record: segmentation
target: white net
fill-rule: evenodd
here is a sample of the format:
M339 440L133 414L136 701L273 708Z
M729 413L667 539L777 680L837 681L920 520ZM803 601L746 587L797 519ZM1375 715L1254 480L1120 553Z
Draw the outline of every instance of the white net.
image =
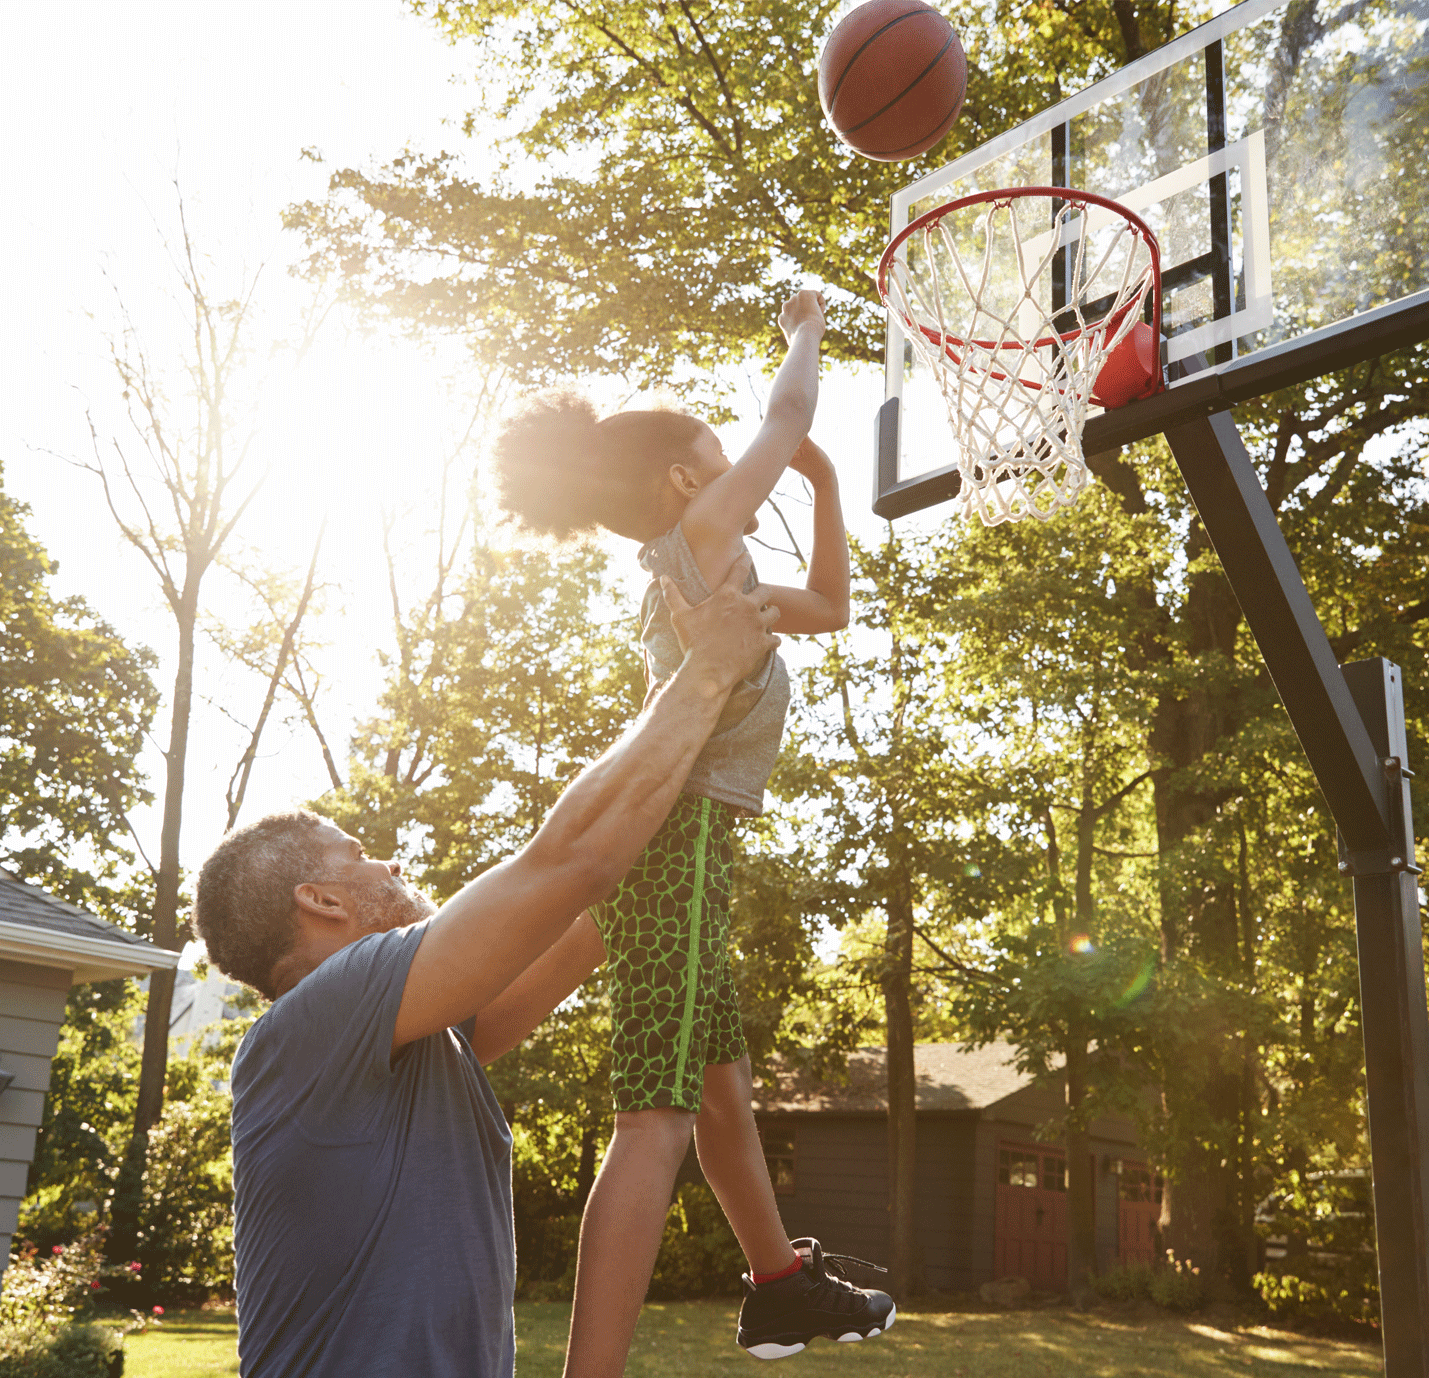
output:
M965 516L975 511L988 526L1033 516L1044 520L1076 500L1089 481L1080 439L1097 380L1108 357L1136 326L1155 280L1154 256L1141 227L1114 209L1010 190L971 204L955 201L909 237L887 267L884 301L900 318L917 358L930 372L946 402L961 480L958 501Z

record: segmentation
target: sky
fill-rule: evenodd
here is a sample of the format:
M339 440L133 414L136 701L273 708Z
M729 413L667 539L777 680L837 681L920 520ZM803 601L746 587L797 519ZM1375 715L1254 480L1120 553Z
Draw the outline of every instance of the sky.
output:
M0 460L6 492L32 508L31 529L58 563L58 591L81 594L128 639L150 645L162 659L156 679L166 694L172 683L172 624L152 574L118 536L96 479L67 462L91 457L89 425L131 447L108 350L126 317L159 367L182 361L185 327L172 257L179 241L179 197L210 286L235 293L259 274L255 293L263 339L291 337L312 290L287 272L300 247L280 226L284 207L322 194L331 168L383 162L403 149L456 151L477 171L480 153L457 127L472 100L465 54L396 0L164 3L155 0L46 6L0 0L7 41L0 62L0 114L8 131L10 196L0 235L6 271L0 283ZM415 583L427 566L436 475L465 425L460 346L367 334L354 322L332 318L296 368L286 353L255 360L253 475L266 475L243 529L256 559L277 569L304 566L318 528L327 519L321 567L326 584L323 726L341 762L352 723L373 714L383 678L377 653L392 640L378 524L384 505L401 513L406 567ZM224 789L256 707L259 686L205 650L200 666L182 849L186 867L199 864L224 827ZM882 527L869 510L874 413L883 391L877 372L827 371L814 433L839 466L850 528L875 537ZM304 727L269 728L242 818L313 799L328 784L316 744ZM744 392L747 413L722 436L733 455L757 424L757 377ZM763 578L794 581L793 563L755 548ZM163 709L145 761L156 783L168 717ZM157 810L135 814L139 836L157 857ZM634 593L644 582L628 548L616 562ZM240 606L216 581L217 617Z

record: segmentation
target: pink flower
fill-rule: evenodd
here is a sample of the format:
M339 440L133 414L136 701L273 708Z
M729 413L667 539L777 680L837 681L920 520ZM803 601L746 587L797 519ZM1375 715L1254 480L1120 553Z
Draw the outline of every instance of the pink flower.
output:
M142 1266L140 1262L134 1261L126 1265L127 1269L128 1270L136 1273L140 1271Z
M101 1285L98 1281L92 1281L89 1285L90 1290L99 1290Z
M52 1255L59 1256L64 1253L64 1246L60 1245L56 1245L52 1247Z
M164 1314L164 1308L160 1305L155 1305L152 1309L154 1315L160 1315Z

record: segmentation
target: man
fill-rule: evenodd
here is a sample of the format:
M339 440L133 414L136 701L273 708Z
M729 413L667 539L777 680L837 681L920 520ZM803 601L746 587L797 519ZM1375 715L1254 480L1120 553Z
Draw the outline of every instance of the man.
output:
M251 1378L308 1375L509 1378L514 1369L514 1245L510 1190L510 1133L480 1065L519 1042L604 956L586 908L612 890L666 817L731 688L777 645L765 587L742 595L746 558L709 600L692 609L671 584L665 589L687 656L674 678L626 736L569 787L526 848L478 878L438 910L400 881L398 863L372 859L333 823L302 811L264 819L226 837L200 871L194 918L214 964L275 1002L246 1035L232 1069L240 1371Z

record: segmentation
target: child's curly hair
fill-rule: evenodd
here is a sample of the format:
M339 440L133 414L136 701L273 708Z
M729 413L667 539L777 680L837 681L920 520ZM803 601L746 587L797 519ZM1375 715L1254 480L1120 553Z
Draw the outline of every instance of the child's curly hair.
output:
M529 396L499 430L491 452L500 506L529 530L563 539L600 527L634 538L639 516L655 501L670 465L686 457L703 426L696 418L673 409L631 410L600 419L590 401L576 392L554 391Z

